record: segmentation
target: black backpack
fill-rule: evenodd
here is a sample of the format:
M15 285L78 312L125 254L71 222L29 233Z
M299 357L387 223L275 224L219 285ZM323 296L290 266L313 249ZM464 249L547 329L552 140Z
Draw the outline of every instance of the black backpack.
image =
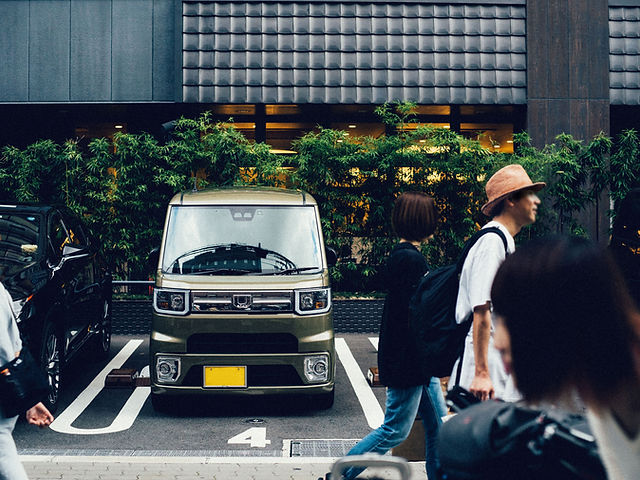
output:
M472 324L473 314L459 325L455 320L455 310L459 287L459 278L468 252L480 237L488 233L495 233L500 236L507 252L507 240L503 232L497 227L488 227L478 231L467 241L457 262L426 273L419 282L409 304L409 329L414 342L414 348L421 364L432 377L445 377L451 374L454 363L463 354L464 340Z

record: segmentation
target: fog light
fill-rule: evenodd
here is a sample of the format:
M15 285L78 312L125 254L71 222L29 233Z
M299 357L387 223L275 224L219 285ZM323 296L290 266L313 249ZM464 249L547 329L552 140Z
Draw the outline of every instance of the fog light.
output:
M157 357L156 364L156 373L158 381L167 383L172 382L176 382L180 374L180 361L178 358L170 357Z
M306 357L304 363L304 371L306 379L310 382L327 382L329 375L329 359L327 355L318 355L316 356Z

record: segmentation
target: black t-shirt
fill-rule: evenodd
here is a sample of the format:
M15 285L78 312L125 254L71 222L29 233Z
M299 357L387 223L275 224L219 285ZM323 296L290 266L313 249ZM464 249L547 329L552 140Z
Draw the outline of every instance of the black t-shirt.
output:
M381 383L387 386L403 387L427 384L430 378L425 376L415 354L408 327L408 309L409 301L421 277L429 270L427 262L423 255L411 243L403 242L395 246L388 258L385 266L384 275L387 292L380 329L378 359L378 366Z

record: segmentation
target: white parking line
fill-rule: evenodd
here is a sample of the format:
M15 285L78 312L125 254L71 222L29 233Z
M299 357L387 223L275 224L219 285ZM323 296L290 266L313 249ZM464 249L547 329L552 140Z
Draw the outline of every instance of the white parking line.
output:
M129 429L135 420L150 393L150 387L137 387L131 395L112 423L108 427L88 429L72 427L72 424L92 402L103 389L107 375L111 370L120 368L144 340L130 340L122 349L103 369L85 389L54 421L49 427L53 430L60 433L81 435L100 434L112 433ZM148 366L141 372L141 376L148 376L149 367Z
M371 388L367 382L349 348L344 338L335 338L335 346L339 359L343 366L352 385L363 410L369 426L374 429L381 425L384 418L384 414L380 405Z

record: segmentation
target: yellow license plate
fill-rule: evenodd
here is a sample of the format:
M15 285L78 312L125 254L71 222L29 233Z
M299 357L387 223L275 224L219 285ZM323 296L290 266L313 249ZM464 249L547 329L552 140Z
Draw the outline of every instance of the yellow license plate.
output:
M204 387L247 387L246 372L246 366L204 366Z

